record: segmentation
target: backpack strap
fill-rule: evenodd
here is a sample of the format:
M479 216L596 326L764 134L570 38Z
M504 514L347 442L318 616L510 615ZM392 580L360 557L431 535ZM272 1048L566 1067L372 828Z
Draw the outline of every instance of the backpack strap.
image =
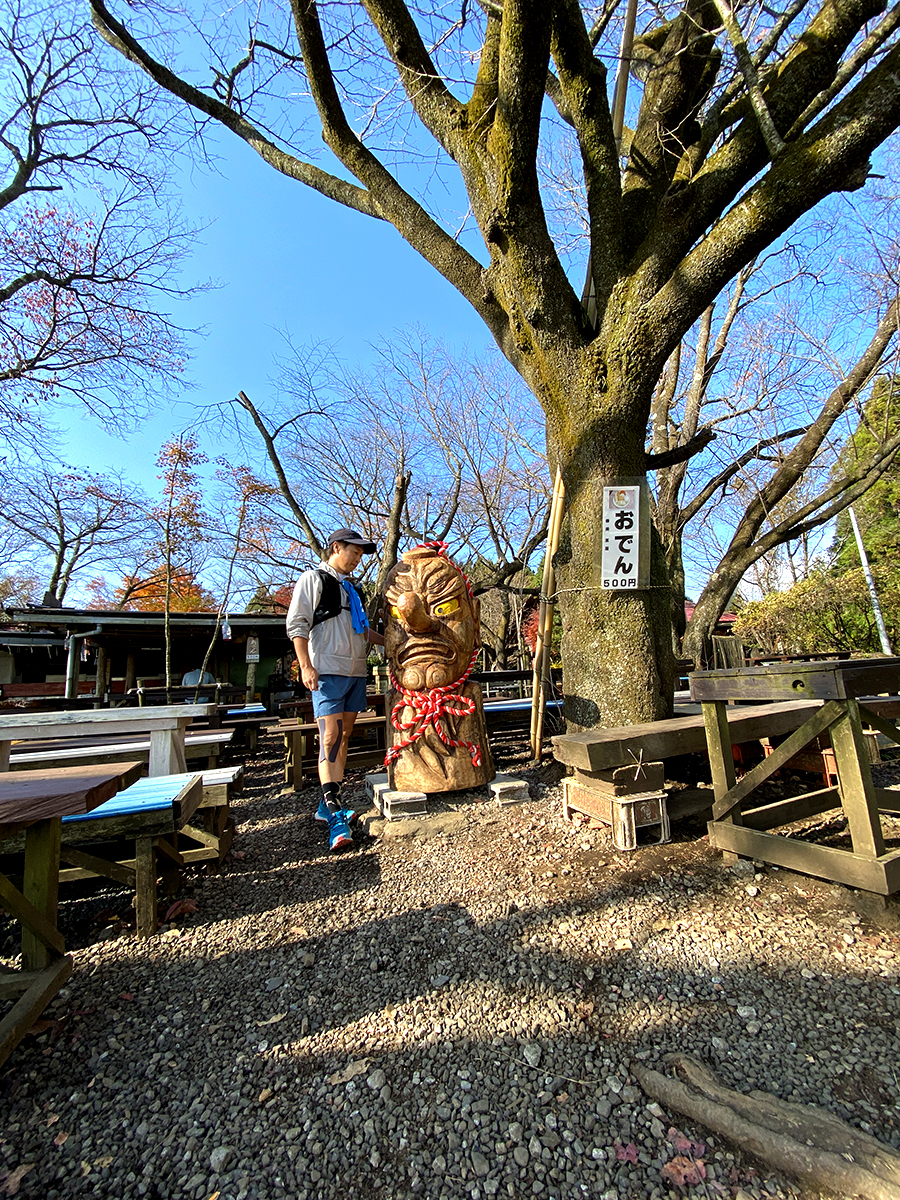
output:
M322 582L322 590L320 600L314 612L310 628L314 628L323 622L338 616L342 608L341 596L342 588L338 580L328 572L316 569L316 573Z
M341 583L330 573L320 569L315 570L322 583L322 591L319 603L314 611L311 629L328 620L337 617L345 606L342 601L344 593ZM350 581L359 598L364 609L366 601L364 594L356 584Z

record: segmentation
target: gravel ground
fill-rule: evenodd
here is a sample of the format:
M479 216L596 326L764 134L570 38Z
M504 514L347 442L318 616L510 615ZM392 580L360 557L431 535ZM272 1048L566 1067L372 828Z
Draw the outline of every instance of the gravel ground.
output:
M367 822L352 852L327 854L321 827L312 820L315 793L283 794L274 740L250 767L250 783L235 806L239 837L221 875L192 874L179 896L195 900L197 912L177 914L157 937L139 942L125 923L128 897L98 884L63 891L60 922L77 962L68 986L0 1071L0 1194L40 1197L147 1197L151 1200L488 1197L736 1197L740 1200L802 1196L787 1180L648 1100L629 1073L635 1061L664 1070L666 1053L687 1051L708 1064L728 1086L818 1105L899 1147L897 908L870 896L745 861L730 869L709 851L700 826L677 825L673 844L617 854L604 830L564 824L554 772L531 773L532 802L502 809L475 793L456 798L423 822ZM678 1154L702 1162L706 1180L677 1188L665 1166ZM0 919L0 950L12 954L12 929ZM360 775L344 794L364 808Z

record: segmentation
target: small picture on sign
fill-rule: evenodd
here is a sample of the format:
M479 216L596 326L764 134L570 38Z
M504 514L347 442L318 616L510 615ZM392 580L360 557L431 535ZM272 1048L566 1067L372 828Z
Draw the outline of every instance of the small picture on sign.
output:
M612 485L603 489L603 535L601 561L601 585L604 589L627 590L642 586L640 578L641 554L641 487Z

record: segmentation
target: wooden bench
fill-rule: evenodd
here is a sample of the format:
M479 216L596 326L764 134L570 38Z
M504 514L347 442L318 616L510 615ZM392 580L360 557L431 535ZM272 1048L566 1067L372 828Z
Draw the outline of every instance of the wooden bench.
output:
M239 764L200 773L138 780L132 772L128 784L139 782L140 786L120 793L115 803L92 809L88 820L63 824L60 859L70 865L57 871L59 883L102 876L136 889L136 913L139 907L139 931L144 935L155 930L155 910L149 902L150 875L155 893L157 849L169 871L191 862L205 861L216 870L233 843L235 824L230 811L231 798L243 788L244 766ZM3 853L18 853L24 849L23 837L12 837L3 843ZM119 857L115 845L135 841L135 857ZM199 799L194 791L185 792L184 783L201 779ZM192 840L194 847L181 845L180 838Z
M184 752L185 730L196 716L208 716L215 712L215 705L172 705L155 709L127 708L76 712L0 713L0 771L9 770L11 742L16 741L33 741L66 738L75 739L104 737L107 741L134 735L149 736L148 754L150 776L167 775L186 771Z
M233 796L241 791L243 786L244 768L241 764L204 771L202 775L203 783L202 798L193 824L182 831L213 853L204 855L197 851L189 850L181 852L186 862L207 859L209 870L216 870L230 849L233 842L235 823L231 815L230 805Z
M59 882L98 876L109 878L135 890L135 909L138 936L148 937L157 930L157 862L164 862L163 873L177 873L186 862L216 856L216 850L204 844L193 852L179 850L179 833L194 837L191 821L203 801L203 775L186 773L176 775L141 779L89 814L62 819L60 860L70 866L59 871ZM134 842L134 858L103 857L93 844L120 841ZM92 845L90 850L80 849L81 845Z
M304 772L315 774L319 753L318 724L290 720L280 721L275 729L284 736L285 748L285 782L292 785L295 791L300 791L304 786ZM352 750L348 753L347 764L349 768L376 765L383 763L386 750L386 717L360 714L355 721L351 742L370 729L375 731L376 745L373 749Z
M530 728L532 712L532 700L530 696L520 699L511 698L499 700L485 699L483 705L485 724L489 734L501 730L526 731ZM544 706L546 714L556 717L560 723L564 720L563 713L563 701L559 699L548 699Z
M153 748L150 738L124 738L117 741L68 739L46 741L26 750L14 748L10 752L9 769L14 771L36 769L58 765L84 765L96 762L114 762L138 759L149 764ZM211 729L185 733L183 753L185 766L190 760L205 759L208 769L215 768L220 750L233 739L234 730Z
M700 714L641 724L571 733L553 738L554 755L557 759L581 772L589 773L644 762L658 761L678 755L707 751L705 718ZM799 727L819 702L802 700L743 707L728 707L727 716L732 744L739 744L788 733Z
M276 724L279 718L273 716L269 716L265 707L260 702L239 707L219 705L217 716L208 720L209 727L231 729L236 735L235 742L243 745L249 754L254 754L258 747L259 732L261 728ZM207 721L194 722L194 728L206 727Z
M140 707L169 706L173 703L193 703L194 697L198 695L202 698L214 696L219 704L226 703L237 704L246 694L246 688L240 685L214 683L208 684L177 685L167 688L163 685L142 685L128 690L127 697L136 698ZM209 703L205 699L201 699L201 703Z
M873 786L864 727L873 728L895 743L900 742L900 730L866 702L869 696L900 691L900 658L886 658L779 664L761 668L697 672L691 676L691 696L703 704L714 790L713 819L708 826L710 843L728 855L742 855L885 896L900 891L900 850L887 850L881 814L898 812L898 794ZM802 725L738 782L730 752L734 737L729 715L729 700L777 699L798 693L818 702ZM773 801L755 795L757 789L797 754L826 733L834 753L837 785ZM843 845L821 844L772 831L833 809L842 809L852 850ZM894 702L890 696L882 703L874 701L877 707L888 707Z

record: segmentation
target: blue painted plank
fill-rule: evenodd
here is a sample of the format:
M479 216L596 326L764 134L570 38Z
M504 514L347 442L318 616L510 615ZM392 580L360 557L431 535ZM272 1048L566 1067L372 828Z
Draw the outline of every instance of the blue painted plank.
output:
M531 698L496 700L490 698L484 700L484 708L486 712L497 711L524 711L533 707ZM546 709L561 710L563 701L556 700L548 700L545 704Z
M156 810L163 810L172 806L175 798L195 776L195 771L173 775L142 778L87 814L78 814L62 820L81 821L128 815Z

